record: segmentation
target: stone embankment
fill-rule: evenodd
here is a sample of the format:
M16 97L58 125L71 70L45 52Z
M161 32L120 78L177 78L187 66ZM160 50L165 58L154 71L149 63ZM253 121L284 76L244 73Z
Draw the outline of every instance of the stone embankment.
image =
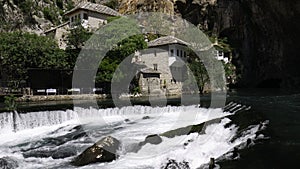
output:
M29 95L21 97L16 99L17 102L31 102L48 101L58 101L75 100L86 100L99 99L103 99L108 98L108 95L104 94L82 94L80 95L47 95L31 96Z

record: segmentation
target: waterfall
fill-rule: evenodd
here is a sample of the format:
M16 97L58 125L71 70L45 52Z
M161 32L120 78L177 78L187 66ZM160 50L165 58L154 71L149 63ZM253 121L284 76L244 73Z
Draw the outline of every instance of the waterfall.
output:
M89 119L95 120L100 119L104 117L120 117L135 116L139 115L143 116L150 115L162 115L167 113L184 112L188 113L202 112L208 112L210 109L199 108L199 105L192 105L190 106L171 106L161 107L139 106L131 106L119 108L115 108L99 109L91 108L87 109L83 108L75 107L74 110L60 111L45 111L24 113L12 112L0 113L0 134L3 130L6 131L18 131L26 129L30 129L38 127L56 125L70 120ZM219 110L220 114L222 111L220 108Z
M136 115L155 114L169 113L176 112L197 111L201 110L202 109L198 107L200 106L193 105L189 106L172 106L160 107L140 106L131 106L119 108L96 109L91 108L87 110L88 109L80 108L76 107L75 110L81 118L88 117L97 117L102 116L100 117L107 116L113 116L132 115Z
M63 122L77 118L77 113L71 110L66 110L68 111L45 111L39 112L19 113L15 111L13 112L0 113L0 134L1 132L2 131L17 131L21 130L34 128L38 127L54 125L63 123Z

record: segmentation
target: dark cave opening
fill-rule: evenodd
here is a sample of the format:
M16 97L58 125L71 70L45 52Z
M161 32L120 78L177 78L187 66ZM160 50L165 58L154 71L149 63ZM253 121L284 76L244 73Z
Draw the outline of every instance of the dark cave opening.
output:
M274 78L269 78L271 79L267 79L262 81L258 83L256 87L261 88L280 88L282 83L282 79Z

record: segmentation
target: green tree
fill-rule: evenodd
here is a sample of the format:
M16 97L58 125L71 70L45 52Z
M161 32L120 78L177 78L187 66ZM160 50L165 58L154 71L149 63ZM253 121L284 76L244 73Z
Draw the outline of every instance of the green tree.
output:
M17 108L16 101L16 97L13 95L8 95L10 96L5 96L4 99L4 103L6 107L7 110L10 111L15 111Z
M69 34L67 36L67 46L66 51L68 66L70 68L74 68L77 58L85 43L92 35L92 32L89 31L80 25L73 29L72 28Z
M8 81L10 82L9 85L12 88L19 88L21 81L26 81L28 78L28 72L27 72L29 68L64 68L67 64L65 55L63 50L59 49L57 44L54 40L44 36L39 36L35 34L26 33L18 32L4 33L0 33L0 71L7 75Z
M188 61L188 66L197 83L200 94L203 94L204 92L204 88L209 82L209 77L206 69L203 63L199 60L193 60L195 59Z
M82 46L83 48L85 42L91 37L92 33L79 24L76 28L72 29L71 30L67 37L67 49L82 49Z
M111 0L107 2L104 4L104 5L109 7L113 9L117 9L119 6L119 1L117 0Z
M130 57L131 54L135 53L135 51L140 50L147 48L147 43L146 43L143 35L134 35L121 41L117 46L108 52L103 60L100 65L96 80L98 81L96 82L111 82L113 76L116 71L118 66L125 58ZM117 72L120 78L125 77L126 71L123 70L122 72Z
M106 55L99 66L99 70L96 78L96 82L111 82L113 76L116 71L120 80L126 76L125 70L117 71L118 65L126 58L135 53L135 51L140 50L147 48L147 44L145 41L144 35L140 34L140 29L137 25L135 21L127 18L116 17L112 17L108 19L109 23L105 29L105 32L101 32L106 39L104 40L110 44L116 44L112 48ZM121 42L117 40L122 39ZM129 37L128 35L134 35Z

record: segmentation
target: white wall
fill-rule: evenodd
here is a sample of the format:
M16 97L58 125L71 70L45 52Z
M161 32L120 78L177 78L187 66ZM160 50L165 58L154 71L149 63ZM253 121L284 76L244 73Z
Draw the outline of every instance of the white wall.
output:
M102 25L107 23L107 18L110 16L103 14L97 13L95 12L82 10L78 10L69 16L70 26L71 27L73 27L74 24L76 24L76 17L79 18L82 24L85 28L97 29ZM84 14L86 14L88 15L88 19L86 21L84 18ZM72 20L72 16L73 18L73 23Z
M163 87L165 83L163 82L166 82L166 88L167 94L181 94L181 91L182 83L178 81L175 84L174 77L172 76L176 76L177 81L183 79L182 71L178 70L179 71L173 74L171 73L170 64L171 66L170 62L173 58L174 59L178 61L178 58L179 58L184 65L184 60L188 59L187 58L187 52L185 55L184 52L186 52L186 47L179 45L174 44L176 45L169 45L161 46L154 48L150 48L142 51L136 52L135 56L139 56L139 58L134 57L132 62L134 62L138 61L140 64L144 64L146 67L154 69L154 64L157 64L158 72L160 72L160 84L161 88ZM146 84L150 79L153 89L151 88L150 90L156 89L158 85L153 85L155 79L154 79L149 78L147 82L146 80L148 79L141 79L142 77L141 75L140 82L141 85L143 93L147 93L148 89L148 85ZM177 55L177 48L178 50L178 57L177 56L171 56L171 49L175 50L174 51L174 55ZM183 71L187 68L183 67ZM174 58L176 57L177 59Z

